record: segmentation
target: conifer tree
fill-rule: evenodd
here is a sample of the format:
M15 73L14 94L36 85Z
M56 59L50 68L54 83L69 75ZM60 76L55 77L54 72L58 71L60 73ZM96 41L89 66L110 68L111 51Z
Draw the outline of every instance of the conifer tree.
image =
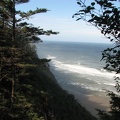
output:
M21 96L18 96L18 90L17 85L18 87L19 82L24 80L26 75L28 75L27 70L30 67L40 63L40 60L37 58L31 43L34 43L42 40L37 36L39 35L43 35L58 34L58 32L54 32L50 30L46 31L38 27L38 28L28 23L22 21L35 14L45 12L49 11L46 9L41 9L37 8L37 9L33 11L31 10L27 12L25 12L17 11L15 7L17 3L18 4L21 4L29 2L29 0L1 0L0 3L0 94L0 111L1 115L0 117L2 120L6 118L11 119L15 119L17 114L15 110L16 106L18 109L22 109L16 105L16 102L20 100L16 99ZM25 106L24 109L26 109Z

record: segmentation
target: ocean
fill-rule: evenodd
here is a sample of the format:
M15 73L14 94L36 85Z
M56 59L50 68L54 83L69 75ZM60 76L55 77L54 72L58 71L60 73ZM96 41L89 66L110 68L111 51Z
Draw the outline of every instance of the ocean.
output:
M111 44L101 43L92 43L72 42L67 42L47 41L42 42L44 43L40 43L36 45L37 49L38 56L41 58L46 58L51 59L51 62L49 62L50 66L50 69L55 76L57 81L62 87L64 89L70 92L71 93L75 93L81 95L81 94L88 95L106 96L106 90L116 91L115 90L115 84L114 79L115 73L106 71L106 70L102 68L105 66L105 61L101 61L102 55L102 51L107 48L111 46Z

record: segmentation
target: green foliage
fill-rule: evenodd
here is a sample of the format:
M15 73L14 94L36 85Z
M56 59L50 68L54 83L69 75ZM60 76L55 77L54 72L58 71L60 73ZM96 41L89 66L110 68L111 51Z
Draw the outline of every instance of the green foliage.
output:
M69 94L65 91L59 86L54 78L54 76L50 73L49 68L43 65L44 64L34 67L34 70L32 67L27 70L31 73L23 82L22 78L21 81L19 85L18 91L25 96L32 105L32 106L39 117L39 118L43 117L44 119L57 120L74 120L72 119L79 120L81 119L86 120L97 120L92 115L75 100L74 96Z
M110 71L115 71L118 75L120 72L120 7L116 4L120 4L117 0L95 0L89 5L85 2L87 1L78 0L78 2L77 2L80 7L80 9L77 13L73 15L73 17L77 16L77 20L79 20L81 19L90 23L94 26L98 28L104 36L106 36L110 41L115 42L114 47L110 48L108 48L102 52L102 61L103 59L106 63L105 69L109 70ZM112 91L108 91L108 97L109 95L111 99L110 102L110 111L107 112L98 110L100 116L100 120L118 120L120 117L120 79L119 77L115 77L116 84L115 88L117 93L113 93Z
M96 120L85 108L81 107L81 105L77 103L73 96L69 94L65 91L61 89L61 88L57 83L50 71L47 64L51 60L45 59L39 59L36 53L36 49L35 48L34 43L41 40L37 35L43 35L58 34L58 32L54 32L51 30L44 31L43 29L34 27L34 26L26 22L21 20L29 19L31 15L43 12L47 12L47 10L38 8L34 11L30 11L26 13L20 11L16 11L15 6L16 4L20 4L25 3L30 1L28 0L1 0L0 3L0 119L3 120L62 120Z
M23 19L27 18L28 20L29 17L38 13L43 13L48 11L49 10L42 8L44 9L39 8L41 9L38 8L37 9L33 11L31 10L26 13L26 12L17 11L18 14L19 12L20 17ZM18 21L19 21L19 20L18 19Z
M73 17L77 17L77 19L81 19L90 23L99 29L101 32L103 34L112 41L114 41L119 42L120 34L119 28L120 22L120 8L114 4L116 3L114 2L117 2L117 0L96 0L90 3L92 4L88 5L87 5L86 1L78 0L80 2L77 2L80 7L80 9L77 13L73 15Z
M28 0L1 0L0 3L0 119L3 120L10 119L12 120L17 119L21 119L25 118L27 120L31 119L31 118L36 120L41 118L37 116L37 114L33 109L32 105L22 93L21 95L19 90L18 92L18 88L20 87L19 83L23 80L27 79L27 77L30 73L27 69L32 67L33 69L36 65L41 64L43 64L44 59L42 62L38 58L35 49L34 45L32 43L39 41L41 39L37 36L45 33L46 35L47 31L43 31L43 29L33 27L33 26L27 23L21 21L37 13L45 12L45 9L38 9L38 8L34 11L29 12L25 13L25 16L20 16L19 14L23 12L17 11L16 12L15 5L18 4L29 2ZM31 84L26 86L25 85L22 87L30 89L32 88ZM51 32L53 31L49 32L49 35L53 33ZM54 32L53 34L57 34L57 32Z

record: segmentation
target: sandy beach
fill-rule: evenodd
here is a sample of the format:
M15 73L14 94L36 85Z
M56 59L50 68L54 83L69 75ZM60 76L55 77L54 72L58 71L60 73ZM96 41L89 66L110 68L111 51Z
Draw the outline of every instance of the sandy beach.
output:
M97 95L99 96L95 95L87 95L75 93L76 92L72 91L72 95L73 93L75 97L78 102L84 107L93 115L97 117L98 117L96 109L98 109L108 111L109 109L110 104L109 103L110 98L106 96L101 96Z

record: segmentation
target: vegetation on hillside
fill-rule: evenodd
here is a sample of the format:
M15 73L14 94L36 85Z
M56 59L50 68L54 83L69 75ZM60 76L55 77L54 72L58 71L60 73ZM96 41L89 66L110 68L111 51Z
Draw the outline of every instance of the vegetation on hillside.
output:
M81 19L87 22L88 22L99 29L104 36L114 43L114 47L112 48L108 48L102 52L102 57L103 55L102 61L103 59L106 63L105 69L112 71L115 71L117 75L118 74L120 73L120 6L120 1L116 0L91 0L91 2L89 2L86 0L77 0L77 4L80 6L80 10L72 16L78 18L75 20L79 20ZM120 79L119 77L115 77L114 79L116 82L116 87L115 85L116 91L116 93L112 92L113 91L108 91L108 95L109 95L111 99L110 102L110 111L107 112L98 110L100 115L100 120L118 120L120 117Z
M58 32L54 32L50 30L46 31L38 27L37 28L30 24L22 20L28 19L32 15L43 12L47 12L47 9L37 9L33 11L31 10L27 12L23 12L15 10L15 5L21 4L29 2L29 0L0 0L0 120L97 120L89 112L78 103L76 101L73 96L69 94L65 91L61 89L61 88L57 83L53 76L50 72L48 67L46 67L46 63L50 60L44 59L39 59L36 53L36 51L33 43L41 41L38 35L43 35L58 34Z

